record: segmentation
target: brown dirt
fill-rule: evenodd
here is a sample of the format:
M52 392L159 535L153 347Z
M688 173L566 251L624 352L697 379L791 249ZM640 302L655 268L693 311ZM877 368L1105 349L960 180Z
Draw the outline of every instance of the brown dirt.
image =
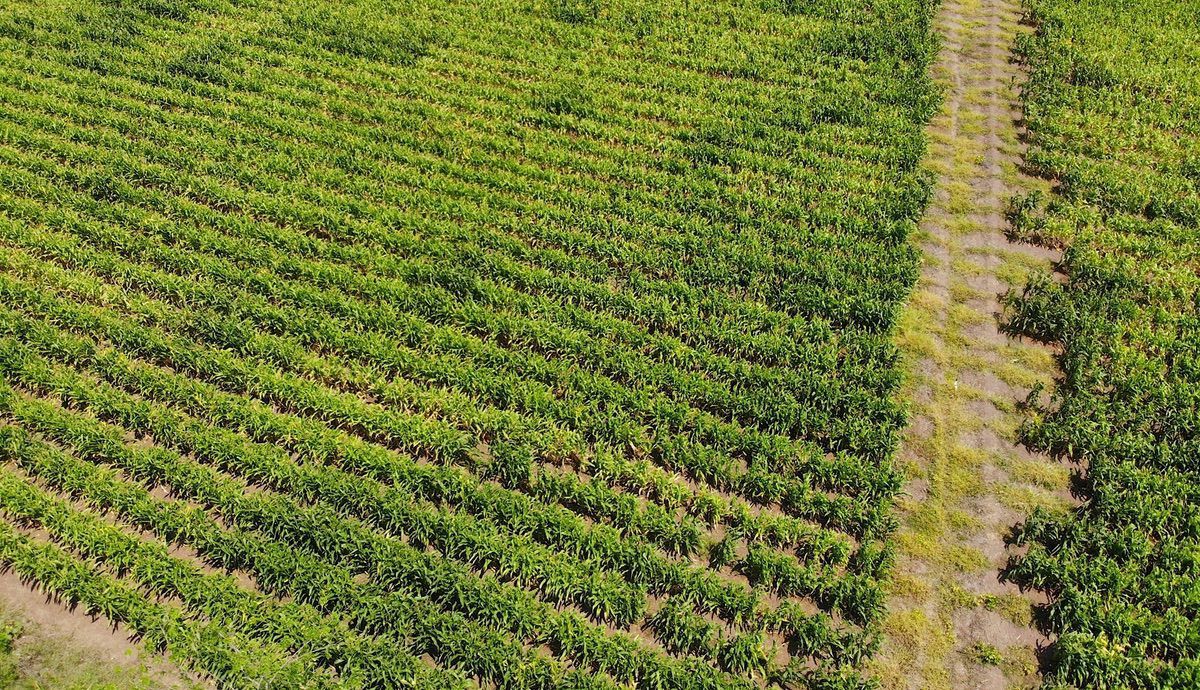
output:
M33 624L46 635L68 640L71 646L88 649L90 654L96 658L115 665L129 665L137 661L140 651L137 645L130 643L124 629L120 627L114 628L106 619L89 617L81 609L71 610L22 582L19 576L11 571L0 575L0 598L8 609Z
M24 631L13 649L20 660L23 648L38 647L40 654L46 654L46 648L63 649L63 660L51 660L51 664L67 664L74 660L83 660L89 669L100 671L105 668L122 669L142 676L154 688L192 688L205 686L160 656L149 653L137 643L130 640L129 631L123 626L113 624L105 618L89 616L79 607L73 609L24 583L16 573L10 571L0 574L0 598L7 616L21 621ZM23 669L35 677L41 669Z

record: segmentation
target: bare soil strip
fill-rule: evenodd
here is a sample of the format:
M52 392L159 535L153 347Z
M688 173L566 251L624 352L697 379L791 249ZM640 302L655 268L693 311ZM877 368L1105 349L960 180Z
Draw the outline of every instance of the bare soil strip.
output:
M183 672L165 658L149 653L138 643L130 640L129 631L100 617L90 615L81 607L71 607L36 590L11 570L0 574L0 623L12 638L10 650L0 655L0 683L15 682L19 687L72 688L159 688L177 690L206 688L207 684ZM19 632L12 634L14 624Z
M1012 195L1042 184L1019 173L1022 152L1018 93L1022 72L1011 60L1012 43L1020 27L1020 7L1015 0L946 0L936 20L944 43L933 77L946 89L943 109L930 125L929 167L936 175L935 196L917 239L924 256L922 275L901 330L900 342L908 360L908 398L913 401L913 419L900 455L909 479L907 494L900 503L899 559L884 647L875 667L887 688L1014 688L1037 684L1037 650L1044 641L1032 627L1030 604L1013 586L1000 583L999 575L1010 555L1004 537L1036 505L1059 505L1068 500L1066 468L1020 448L1015 436L1022 417L1016 406L1037 382L1050 383L1055 368L1052 352L1038 345L1012 339L1000 332L1000 297L1011 285L1021 285L1029 271L1057 259L1050 251L1007 242L1005 208Z

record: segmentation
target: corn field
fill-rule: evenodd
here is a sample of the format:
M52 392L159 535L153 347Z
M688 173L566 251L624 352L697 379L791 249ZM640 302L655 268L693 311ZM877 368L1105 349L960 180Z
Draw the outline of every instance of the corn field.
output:
M909 238L930 194L923 129L939 100L926 71L936 50L930 1L634 0L10 0L0 11L0 563L51 596L115 623L222 688L866 688L863 666L878 647L901 476L892 459L905 418L893 330L920 263Z
M1049 597L1038 618L1056 640L1050 650L1050 685L1077 688L1196 688L1200 686L1200 333L1200 274L1197 259L1200 201L1200 6L1193 1L1030 0L1026 15L1038 31L1024 38L1020 48L1032 71L1024 106L1032 145L1026 160L1032 171L1057 182L1053 195L1021 198L1012 210L1014 231L1024 239L1066 248L1060 269L1066 281L1043 275L1011 298L1014 330L1060 344L1063 376L1049 403L1033 401L1036 414L1022 431L1027 443L1077 462L1079 508L1067 515L1037 511L1016 533L1028 552L1013 562L1006 576Z

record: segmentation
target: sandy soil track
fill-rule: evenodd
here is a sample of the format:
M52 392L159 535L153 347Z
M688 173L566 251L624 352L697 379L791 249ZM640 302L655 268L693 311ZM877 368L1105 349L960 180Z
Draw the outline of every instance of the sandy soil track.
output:
M945 0L936 21L944 44L933 75L944 89L944 108L931 124L928 165L936 176L935 197L916 239L924 255L922 275L901 330L900 341L908 361L908 398L913 401L913 418L900 456L910 480L900 506L899 563L883 653L876 665L888 688L1010 688L1036 685L1036 652L1043 642L1030 623L1030 606L1014 586L1002 584L999 575L1010 555L1004 537L1034 505L1067 502L1067 469L1021 448L1015 438L1021 415L1016 406L1038 381L1049 383L1054 371L1052 353L1040 346L1011 339L1002 334L1000 296L1034 270L1050 265L1057 257L1045 250L1007 242L1004 210L1012 196L1042 184L1019 174L1022 151L1018 94L1022 73L1010 54L1019 26L1020 6L1015 0Z

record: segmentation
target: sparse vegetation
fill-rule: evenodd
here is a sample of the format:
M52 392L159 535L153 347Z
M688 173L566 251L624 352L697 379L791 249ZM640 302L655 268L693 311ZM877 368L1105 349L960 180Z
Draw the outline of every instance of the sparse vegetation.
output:
M201 686L172 672L168 664L161 663L151 667L132 658L113 660L95 657L95 651L81 645L80 640L57 636L26 620L18 610L0 609L0 687L9 690L147 690L169 687L173 690L198 690Z
M1018 5L1000 0L946 0L939 9L937 24L944 48L932 73L945 95L942 109L931 121L929 167L938 175L933 201L915 240L923 251L923 272L897 334L908 375L905 397L911 400L913 416L900 456L909 482L899 502L901 527L897 535L897 574L885 626L885 642L873 665L887 690L953 690L965 687L1008 690L1031 687L1036 681L1036 633L1029 628L1031 608L1015 586L999 583L997 573L1006 561L1005 537L1030 503L1060 505L1066 474L1034 469L1054 465L1053 461L1024 454L1014 443L1022 417L1015 404L1034 385L1051 381L1054 360L1041 347L1004 337L995 319L1006 278L1048 263L1044 254L1006 242L1003 209L1009 195L1031 181L997 174L1020 155L1018 130L1008 109L1020 80L1018 67L1008 59L1008 50L1018 29Z

